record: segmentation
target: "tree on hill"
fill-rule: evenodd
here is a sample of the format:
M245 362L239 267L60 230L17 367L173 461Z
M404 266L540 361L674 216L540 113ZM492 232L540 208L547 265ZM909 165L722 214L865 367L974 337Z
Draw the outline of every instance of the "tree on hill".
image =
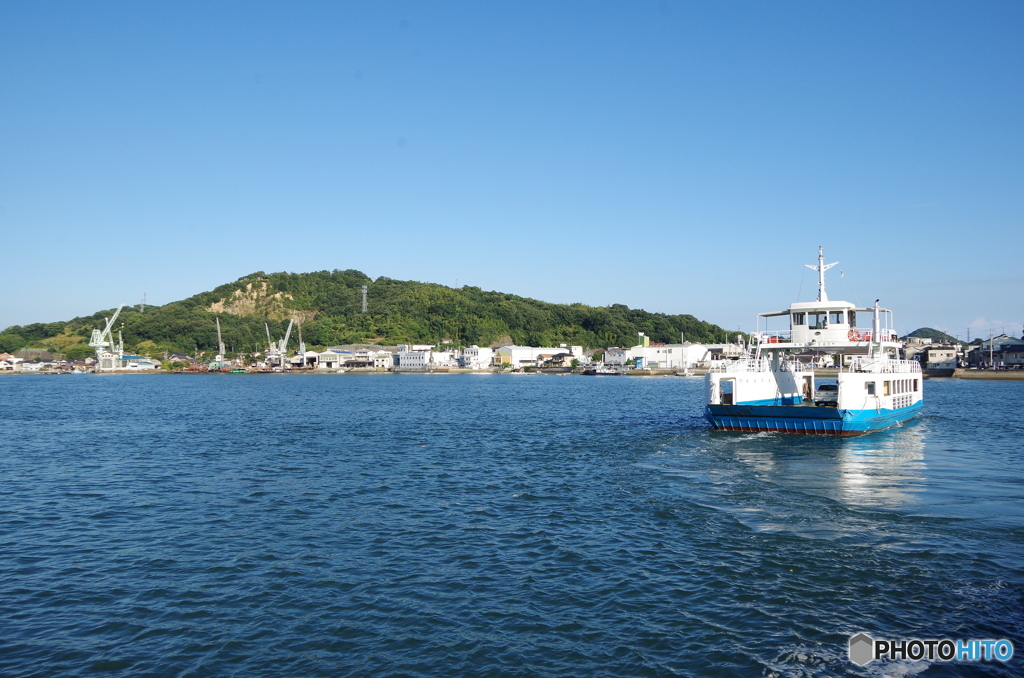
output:
M26 346L26 341L21 335L14 333L14 326L0 333L0 352L12 354Z

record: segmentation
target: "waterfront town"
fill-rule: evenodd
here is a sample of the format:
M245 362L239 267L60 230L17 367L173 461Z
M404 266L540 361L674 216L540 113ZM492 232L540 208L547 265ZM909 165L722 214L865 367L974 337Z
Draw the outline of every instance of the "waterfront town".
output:
M283 342L272 342L263 352L228 356L222 347L217 355L170 353L157 356L132 355L112 341L97 347L96 355L73 361L43 349L26 348L14 353L0 353L0 373L63 373L160 371L173 372L382 372L535 371L640 374L672 373L684 374L706 370L718 361L739 359L747 351L740 334L734 343L708 344L685 342L674 344L652 342L641 333L635 346L591 349L563 344L553 347L505 345L486 347L472 346L460 348L420 344L336 346L310 351L301 343L296 351L288 351ZM911 336L903 337L902 358L918 361L930 376L952 376L955 370L1024 370L1024 339L1003 334L971 344L938 342L931 339ZM823 370L834 366L834 356L821 350L807 350L794 358Z

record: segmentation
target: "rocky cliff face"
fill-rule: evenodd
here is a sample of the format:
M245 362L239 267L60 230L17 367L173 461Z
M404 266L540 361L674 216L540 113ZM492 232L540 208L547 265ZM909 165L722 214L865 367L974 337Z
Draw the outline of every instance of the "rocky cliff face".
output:
M209 312L220 314L229 314L238 316L259 317L278 319L293 319L305 321L311 320L315 317L316 313L312 311L302 311L285 307L285 300L293 300L292 295L282 292L272 292L268 282L251 282L246 284L244 288L236 289L229 297L213 303L205 309Z

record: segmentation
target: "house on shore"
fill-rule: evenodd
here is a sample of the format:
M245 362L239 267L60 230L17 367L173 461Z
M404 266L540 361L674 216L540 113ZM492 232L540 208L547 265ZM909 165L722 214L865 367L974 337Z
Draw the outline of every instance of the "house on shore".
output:
M988 368L1012 368L1017 369L1024 366L1024 337L1018 338L1003 334L982 342L974 347L967 355L967 362L971 367Z

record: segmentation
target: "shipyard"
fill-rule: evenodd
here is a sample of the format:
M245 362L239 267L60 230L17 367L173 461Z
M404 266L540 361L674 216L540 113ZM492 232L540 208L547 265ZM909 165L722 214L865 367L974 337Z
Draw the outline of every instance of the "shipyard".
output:
M272 340L267 328L267 349L247 354L228 353L221 339L218 351L193 353L165 352L158 355L137 355L124 349L123 337L115 338L109 325L96 330L89 345L96 349L95 355L71 360L44 348L25 348L12 353L0 353L0 374L141 373L290 373L423 371L432 372L569 372L582 374L598 370L635 376L702 376L706 371L742 358L750 348L744 334L727 343L654 342L639 332L636 344L628 347L587 348L580 346L537 347L508 345L454 347L423 344L374 345L369 343L308 348L299 335L291 337L292 324L279 340ZM910 335L898 337L900 358L919 363L924 378L995 379L1024 379L1024 339L1002 334L970 344ZM810 345L794 356L823 375L833 376L839 372L838 355Z

